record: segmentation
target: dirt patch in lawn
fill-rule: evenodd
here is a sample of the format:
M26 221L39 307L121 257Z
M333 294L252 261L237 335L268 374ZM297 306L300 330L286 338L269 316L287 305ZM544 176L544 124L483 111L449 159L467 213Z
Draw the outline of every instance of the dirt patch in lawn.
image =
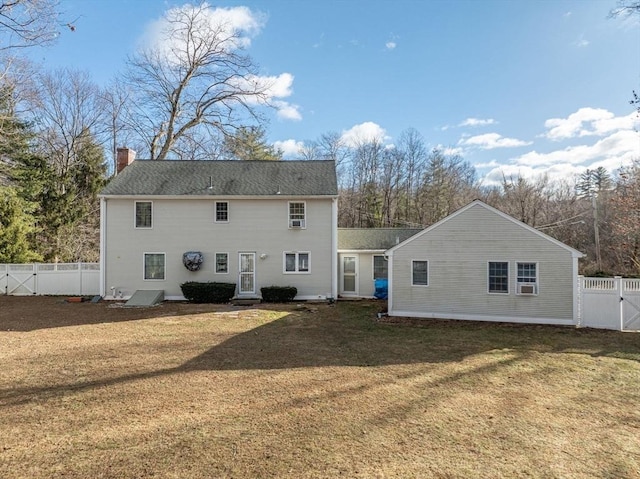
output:
M313 478L324 477L397 478L422 477L447 478L485 477L632 478L640 476L640 335L553 327L442 321L381 321L376 317L381 305L366 301L300 307L296 304L244 307L166 303L153 308L125 309L102 303L64 303L58 298L0 298L0 477L133 478Z

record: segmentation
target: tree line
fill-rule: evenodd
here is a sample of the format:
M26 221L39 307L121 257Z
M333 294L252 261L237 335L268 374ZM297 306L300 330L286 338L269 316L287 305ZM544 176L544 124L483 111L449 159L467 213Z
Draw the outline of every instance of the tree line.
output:
M172 8L166 12L162 42L140 50L130 57L122 72L107 87L99 87L87 73L69 69L47 72L33 66L22 53L29 48L54 42L61 28L71 36L76 25L60 18L55 0L18 0L0 5L0 74L0 262L59 261L97 261L99 252L99 208L97 194L115 172L116 147L127 145L147 159L242 159L282 160L282 152L267 144L262 107L274 106L271 80L260 77L254 62L244 51L243 32L211 21L211 7L205 4ZM297 158L305 160L329 159L335 161L339 180L339 227L428 227L474 199L479 198L531 226L587 254L580 267L586 275L601 271L620 274L640 274L640 162L620 170L612 177L603 167L588 171L571 181L553 181L545 177L534 180L520 176L504 176L499 184L483 185L473 166L462 157L442 149L432 149L417 131L409 128L391 148L375 138L348 145L338 133L327 133L304 145Z

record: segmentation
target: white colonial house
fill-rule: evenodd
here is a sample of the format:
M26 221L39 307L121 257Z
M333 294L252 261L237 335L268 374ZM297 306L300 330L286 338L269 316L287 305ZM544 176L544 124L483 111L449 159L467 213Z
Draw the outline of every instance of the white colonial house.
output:
M389 288L388 311L391 316L396 316L571 325L578 325L578 261L582 253L480 201L476 200L447 217L388 250L386 254L389 262Z
M183 299L180 284L189 281L237 283L237 297L259 298L261 286L296 286L299 299L337 298L337 184L334 161L134 161L135 153L127 149L118 149L118 173L101 192L101 295L107 299L117 297L128 298L138 290L163 290L165 299ZM191 269L186 267L183 260L186 252L191 260Z

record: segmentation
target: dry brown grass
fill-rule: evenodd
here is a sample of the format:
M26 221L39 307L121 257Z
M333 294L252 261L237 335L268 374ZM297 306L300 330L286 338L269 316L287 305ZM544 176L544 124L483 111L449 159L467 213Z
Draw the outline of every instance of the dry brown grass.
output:
M104 304L64 304L55 298L0 298L0 477L5 478L321 478L328 477L389 478L531 477L536 478L640 478L640 335L549 327L438 321L381 322L375 319L379 306L369 301L312 306L311 311L293 305L254 309L176 304L137 310L113 309Z

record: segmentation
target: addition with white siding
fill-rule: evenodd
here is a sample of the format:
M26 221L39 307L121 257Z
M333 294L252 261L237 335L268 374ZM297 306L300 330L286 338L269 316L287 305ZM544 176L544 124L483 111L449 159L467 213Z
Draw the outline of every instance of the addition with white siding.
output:
M391 316L570 325L578 325L578 260L584 254L480 201L476 200L386 252L389 263L389 288L388 311Z
M418 233L422 229L408 228L338 228L338 261L339 275L338 279L339 291L339 297L354 297L373 298L375 290L374 283L376 279L388 279L388 262L384 251Z

